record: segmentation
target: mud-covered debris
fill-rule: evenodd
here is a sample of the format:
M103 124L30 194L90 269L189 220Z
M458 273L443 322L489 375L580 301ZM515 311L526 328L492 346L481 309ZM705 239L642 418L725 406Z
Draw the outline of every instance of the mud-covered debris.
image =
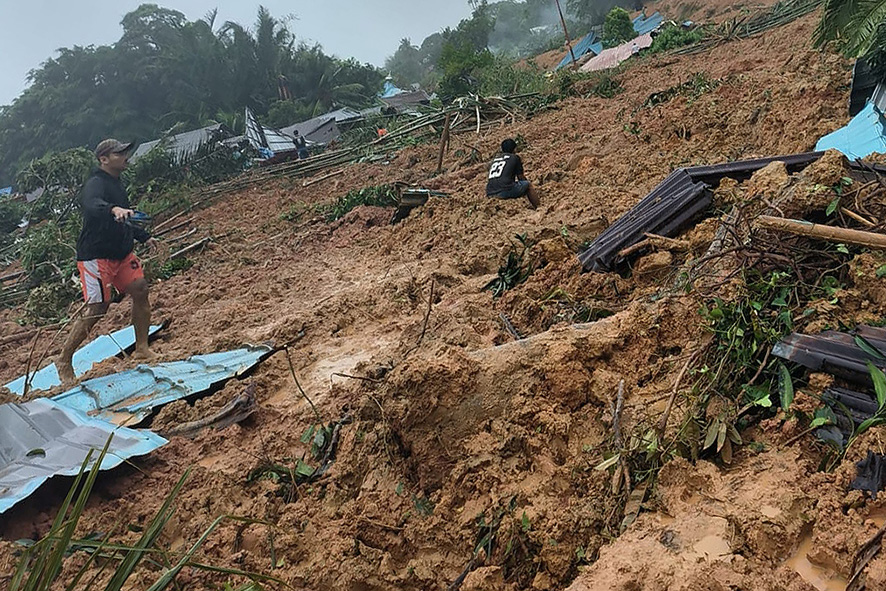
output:
M877 493L886 488L886 457L881 454L876 454L869 450L866 457L856 464L857 470L857 474L850 484L850 489L870 492L876 501Z
M162 432L165 437L175 436L194 437L201 431L207 428L221 429L244 420L253 414L258 408L255 397L255 385L253 381L243 392L232 399L218 411L204 418L174 426Z

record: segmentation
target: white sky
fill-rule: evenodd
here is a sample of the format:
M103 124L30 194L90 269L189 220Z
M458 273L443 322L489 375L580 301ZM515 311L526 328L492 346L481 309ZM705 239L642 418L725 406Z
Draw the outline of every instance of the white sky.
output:
M321 42L325 52L345 58L350 57L379 66L395 51L401 38L408 37L418 45L425 37L448 26L453 26L471 14L466 0L224 0L154 0L160 6L180 11L192 22L217 7L219 12L216 22L218 26L229 20L250 27L254 23L258 7L263 4L276 19L291 15L297 18L289 24L297 39ZM144 3L137 0L0 0L0 105L8 104L25 89L27 73L54 55L57 49L63 47L112 44L121 37L121 17Z

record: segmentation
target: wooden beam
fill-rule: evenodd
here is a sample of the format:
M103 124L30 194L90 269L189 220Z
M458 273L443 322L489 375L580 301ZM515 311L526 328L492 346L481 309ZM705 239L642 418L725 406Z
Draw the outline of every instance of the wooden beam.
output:
M797 220L767 216L759 216L754 223L759 227L832 242L852 244L877 249L886 249L886 234L841 228Z

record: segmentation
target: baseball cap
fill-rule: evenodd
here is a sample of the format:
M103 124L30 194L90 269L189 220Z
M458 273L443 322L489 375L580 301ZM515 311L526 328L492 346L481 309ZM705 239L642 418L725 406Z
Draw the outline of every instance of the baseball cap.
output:
M100 141L95 150L95 154L97 158L113 153L120 153L128 151L132 147L132 143L123 143L116 139L111 138Z

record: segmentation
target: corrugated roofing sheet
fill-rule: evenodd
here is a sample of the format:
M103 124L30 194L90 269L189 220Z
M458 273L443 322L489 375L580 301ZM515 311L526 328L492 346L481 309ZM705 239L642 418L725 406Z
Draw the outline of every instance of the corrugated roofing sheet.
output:
M871 385L872 381L867 366L868 361L882 369L886 369L886 362L865 352L857 343L855 337L859 336L875 348L886 354L886 329L861 325L855 330L854 334L834 331L827 331L815 335L791 334L775 345L771 351L774 356L789 360L815 371L824 371L858 384Z
M130 326L106 335L101 335L75 352L73 356L72 363L75 375L79 377L87 372L96 364L118 354L122 351L129 351L135 344L134 328ZM55 363L50 364L31 375L29 391L35 391L48 390L61 384ZM3 386L15 394L23 396L26 376L23 376ZM152 325L149 330L149 336L161 330L162 325Z
M428 95L424 90L408 91L404 91L394 96L388 97L382 97L380 100L389 107L399 107L412 106L422 104L427 104L431 101Z
M837 149L849 158L854 159L864 158L874 153L886 153L886 120L870 101L846 126L821 138L816 145L816 150Z
M646 17L642 14L634 18L633 21L634 30L640 35L651 33L660 26L664 21L664 17L657 11L648 17Z
M257 149L261 148L265 148L276 154L282 152L296 151L296 149L293 139L278 130L261 125L251 110L247 106L246 111L246 135L251 144Z
M175 162L182 163L188 159L204 145L213 140L222 140L235 135L225 124L215 124L203 128L182 133L171 136L165 140L165 148L173 154ZM132 162L136 160L149 152L164 140L156 140L140 144L131 157Z
M116 427L104 421L91 418L46 399L37 399L24 404L5 404L0 407L0 513L4 512L36 490L43 482L55 475L76 475L89 450L102 450L111 433L115 434L101 467L102 471L113 468L129 457L144 455L166 444L165 439L151 432Z
M157 407L207 390L231 378L245 373L273 351L268 345L238 349L233 351L193 356L187 360L157 364L152 366L139 366L135 369L86 381L74 388L54 397L54 401L66 407L119 424L135 425L149 415Z
M604 50L592 58L579 69L586 72L602 70L615 67L633 55L635 45L639 51L652 46L652 34L646 33L615 47Z
M618 257L619 251L643 239L645 233L653 233L665 236L675 233L688 223L697 215L709 207L711 203L711 194L707 186L703 183L693 181L686 169L679 169L674 172L634 207L598 236L586 250L579 255L583 268L589 271L608 271L623 260Z
M579 257L584 269L588 271L609 271L622 262L617 253L643 239L645 233L652 233L664 236L673 236L711 204L709 186L717 184L724 176L744 181L755 172L775 161L783 162L790 173L801 170L822 156L824 152L811 152L798 154L778 156L713 165L677 169L656 187L633 208L600 234ZM875 167L879 173L884 167L871 166L856 162L850 162L850 168L862 172L868 168Z
M596 55L603 51L603 47L602 42L595 32L592 31L579 40L573 47L572 52L577 60L590 52ZM572 56L568 51L566 55L561 61L556 69L562 68L570 64L572 60Z

